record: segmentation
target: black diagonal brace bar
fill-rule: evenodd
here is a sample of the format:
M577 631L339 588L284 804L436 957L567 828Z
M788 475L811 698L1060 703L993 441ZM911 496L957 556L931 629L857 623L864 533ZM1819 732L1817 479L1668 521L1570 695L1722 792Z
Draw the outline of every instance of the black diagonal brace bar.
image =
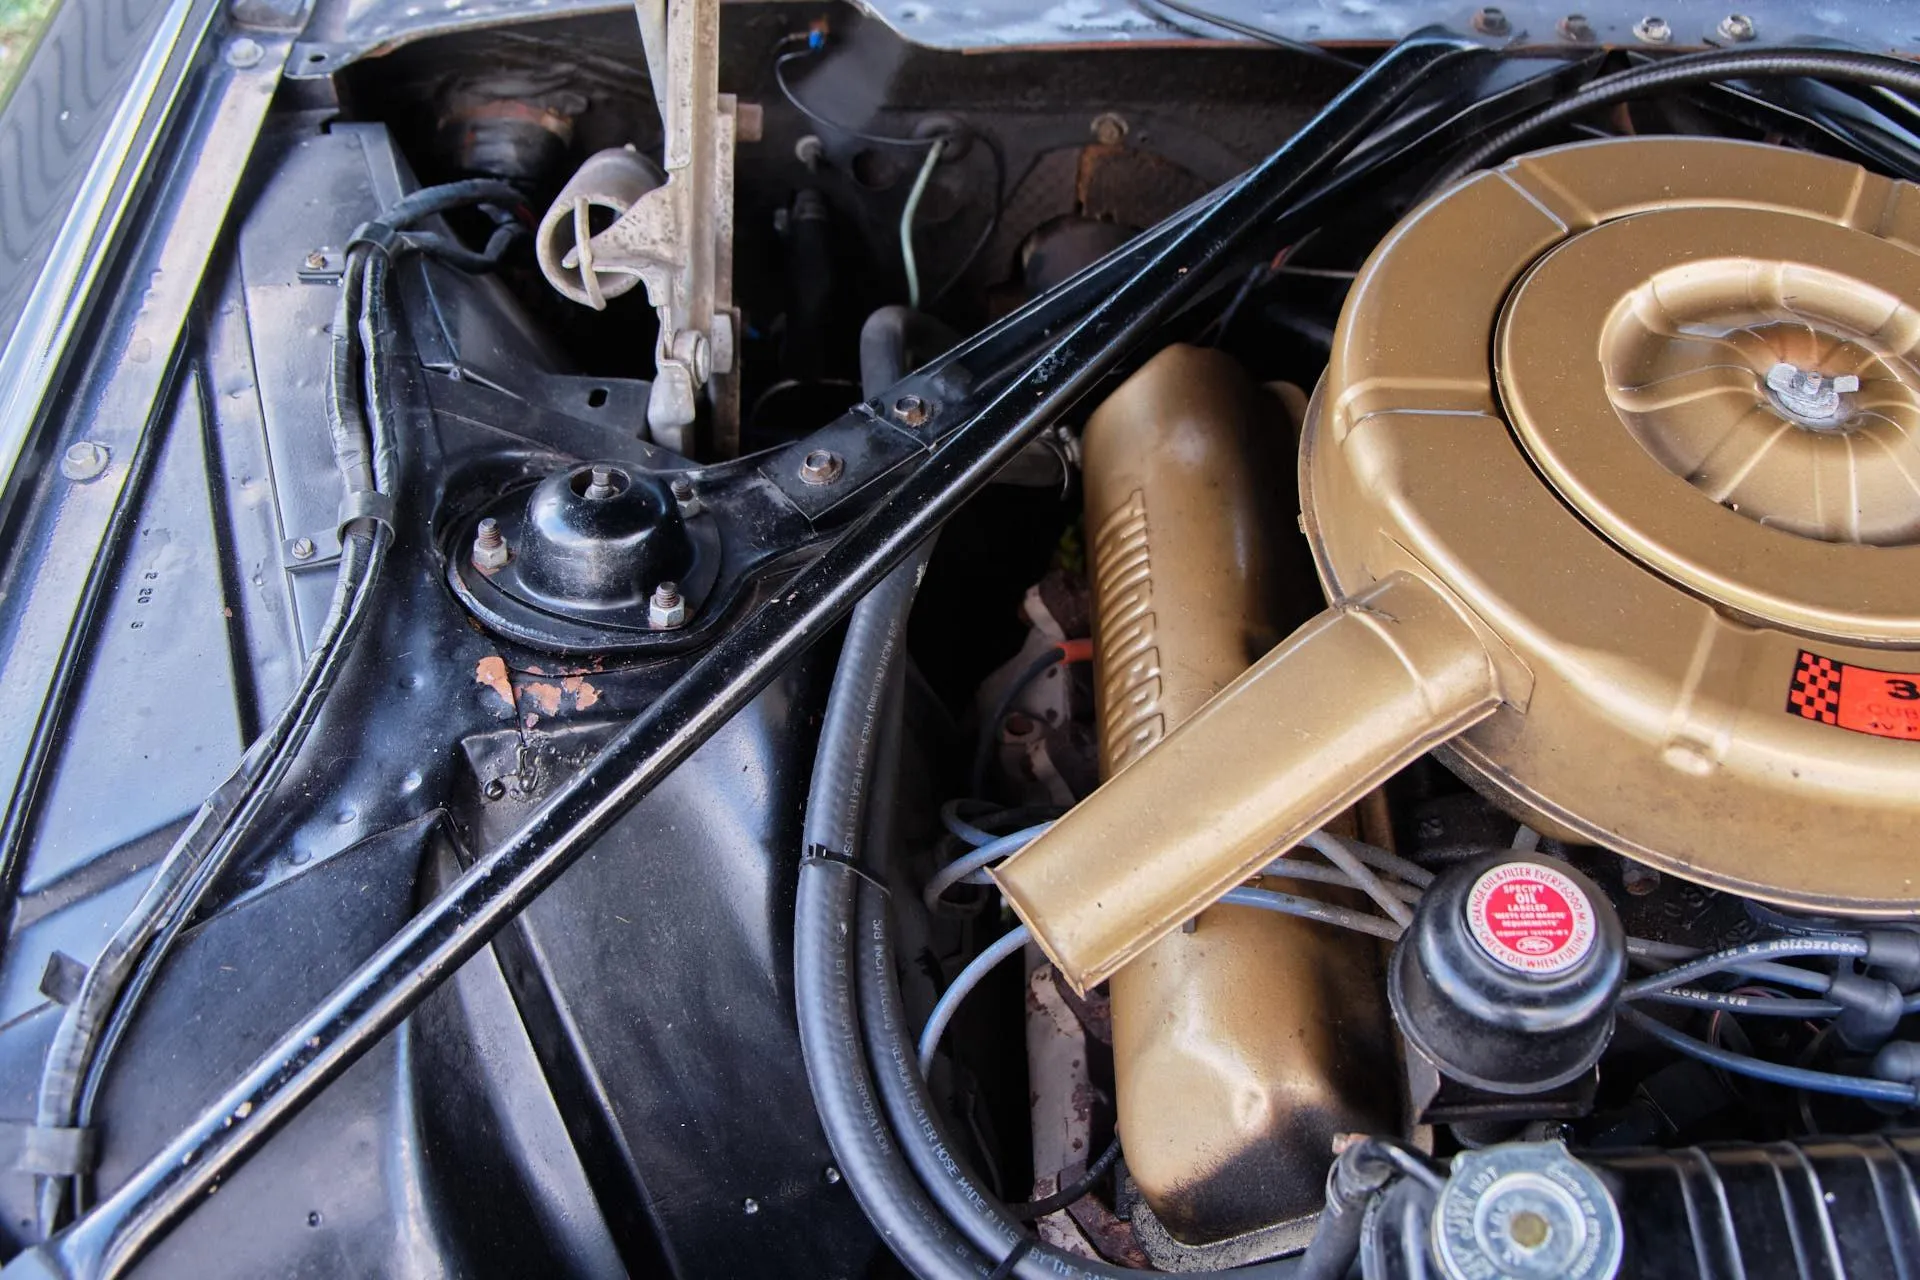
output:
M1018 375L981 384L989 390L951 410L952 427L905 478L770 601L732 630L507 840L480 859L281 1039L212 1106L109 1198L56 1237L9 1263L5 1276L116 1277L255 1152L267 1138L389 1031L558 877L600 835L820 637L888 572L1229 260L1246 238L1296 201L1439 65L1488 52L1445 39L1414 39L1393 48L1277 151L1224 192L1151 235L1151 252L1120 251L1141 264L1116 284L1093 268L1070 285L1083 295L1074 309L1051 303L1060 335Z

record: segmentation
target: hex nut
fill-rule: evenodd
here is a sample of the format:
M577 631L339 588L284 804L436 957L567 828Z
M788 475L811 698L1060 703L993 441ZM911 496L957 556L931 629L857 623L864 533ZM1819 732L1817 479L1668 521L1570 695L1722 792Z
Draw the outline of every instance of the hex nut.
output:
M663 581L656 587L649 600L648 611L649 626L655 630L665 630L678 629L686 624L688 613L685 598L681 595L677 582Z
M1649 895L1657 890L1660 886L1662 878L1658 870L1635 863L1627 863L1622 870L1622 879L1623 887L1628 894L1636 897Z
M258 42L249 37L243 36L231 42L227 47L225 57L229 65L237 69L246 69L259 65L264 55L264 49Z
M917 427L928 421L932 415L934 406L919 395L908 394L897 398L892 409L893 415L904 424Z
M1476 12L1472 21L1473 28L1481 34L1491 36L1505 36L1511 33L1511 23L1504 11L1496 7L1483 7Z
M1119 146L1127 137L1129 130L1128 122L1121 116L1112 112L1104 112L1094 118L1090 126L1091 132L1098 144L1104 146Z
M1637 21L1633 29L1635 36L1644 43L1655 44L1666 44L1672 40L1672 28L1665 18L1655 15L1648 15Z
M98 478L107 468L111 455L107 448L92 441L79 441L67 448L61 462L61 472L67 479L78 482L86 482Z
M826 449L815 449L805 456L799 469L799 477L803 483L815 486L825 486L834 483L844 471L844 461L838 454Z
M1563 40L1574 43L1593 43L1596 38L1595 30L1587 16L1581 13L1569 13L1560 19L1557 25L1558 33Z
M1738 13L1731 13L1722 19L1718 26L1719 35L1732 42L1747 42L1755 39L1757 32L1753 19L1747 15Z
M490 573L504 567L511 559L511 552L495 518L489 517L479 521L471 553L471 560L475 568Z
M603 501L617 496L623 486L616 485L614 469L604 466L593 466L588 475L589 482L581 496L590 501Z
M298 560L307 560L313 558L317 551L316 543L309 537L300 537L294 541L290 549L293 557Z

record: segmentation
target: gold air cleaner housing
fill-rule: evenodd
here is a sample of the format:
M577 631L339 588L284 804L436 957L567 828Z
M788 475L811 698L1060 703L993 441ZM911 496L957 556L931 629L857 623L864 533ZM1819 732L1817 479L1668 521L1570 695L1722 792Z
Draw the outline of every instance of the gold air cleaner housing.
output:
M1378 248L1354 282L1306 429L1300 466L1304 522L1332 608L1268 655L1165 742L996 873L1009 899L1071 980L1093 984L1420 751L1433 747L1485 792L1549 832L1602 845L1701 883L1791 907L1878 918L1920 914L1920 192L1833 159L1737 141L1659 138L1586 143L1533 154L1468 180L1413 212Z

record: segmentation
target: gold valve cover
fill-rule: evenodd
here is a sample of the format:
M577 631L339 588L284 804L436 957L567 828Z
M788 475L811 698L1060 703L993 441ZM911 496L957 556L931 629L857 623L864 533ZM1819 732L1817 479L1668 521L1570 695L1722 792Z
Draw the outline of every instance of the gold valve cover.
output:
M1416 211L1379 247L1356 279L1308 425L1300 463L1305 523L1329 597L1344 602L1398 570L1442 589L1482 635L1497 670L1501 707L1441 749L1467 778L1545 830L1604 845L1692 880L1793 907L1881 917L1920 912L1920 190L1832 159L1736 141L1655 138L1585 143L1530 155L1464 183Z

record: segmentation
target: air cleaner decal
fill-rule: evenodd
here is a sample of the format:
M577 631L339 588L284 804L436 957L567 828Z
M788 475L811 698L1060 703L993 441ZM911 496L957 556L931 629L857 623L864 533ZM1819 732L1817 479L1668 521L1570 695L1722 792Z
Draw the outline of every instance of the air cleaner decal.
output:
M1920 741L1920 673L1884 671L1841 662L1803 650L1798 655L1786 707L1788 713L1813 721L1879 737Z

